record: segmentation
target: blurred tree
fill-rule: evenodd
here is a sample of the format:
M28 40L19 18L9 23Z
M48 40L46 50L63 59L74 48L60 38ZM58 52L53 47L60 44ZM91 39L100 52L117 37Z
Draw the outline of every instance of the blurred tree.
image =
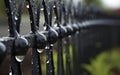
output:
M4 0L0 0L0 22L5 21L6 17L5 9L5 5Z
M100 8L103 11L107 12L107 13L112 13L112 14L120 14L120 7L117 7L116 8L114 6L118 6L118 4L120 4L120 1L119 0L84 0L84 1L87 5L91 5L91 4L94 5L96 7ZM111 5L110 3L112 3ZM111 2L108 2L111 1ZM115 5L116 2L116 5ZM112 2L113 1L113 2ZM114 5L113 4L114 4Z

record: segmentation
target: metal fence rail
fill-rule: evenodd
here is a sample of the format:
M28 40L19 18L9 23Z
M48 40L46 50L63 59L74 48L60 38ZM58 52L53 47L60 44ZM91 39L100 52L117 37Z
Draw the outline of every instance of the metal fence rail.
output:
M0 38L0 74L3 75L24 75L21 64L23 60L27 60L28 59L24 59L28 52L31 50L31 54L29 54L31 57L31 64L32 66L31 75L42 75L41 65L41 61L40 57L41 57L40 51L37 50L40 49L44 49L46 53L46 75L55 75L55 71L53 59L53 44L57 42L57 57L57 75L82 75L84 71L80 66L81 63L89 63L89 58L95 56L103 50L104 50L113 46L119 46L120 42L119 37L120 39L119 33L120 35L120 20L119 22L120 17L115 15L109 15L102 12L94 7L89 7L81 6L81 3L76 6L74 5L72 0L70 0L67 4L66 0L16 0L4 0L5 5L6 7L6 11L8 19L9 32L9 36L4 37ZM23 10L25 5L28 10L30 19L31 32L25 35L21 35L20 33L21 29L20 30L21 22L21 18ZM40 26L38 25L42 22L40 22L41 14L43 11L45 20L44 26L44 30L40 32ZM63 54L63 47L65 50L66 65L64 65ZM72 46L72 60L70 57L70 46ZM55 17L55 21L53 24L52 18ZM71 64L72 62L72 66L71 68ZM66 66L66 68L63 67Z

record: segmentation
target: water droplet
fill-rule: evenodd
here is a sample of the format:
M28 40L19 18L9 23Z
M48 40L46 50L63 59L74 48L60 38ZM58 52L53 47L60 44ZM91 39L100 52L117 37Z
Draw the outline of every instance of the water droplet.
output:
M48 46L46 46L45 49L50 49L50 47Z
M33 61L30 63L33 64Z
M48 15L50 15L50 12L48 12Z
M57 7L55 6L54 4L53 8Z
M15 16L15 20L18 20L17 16Z
M56 16L53 18L56 19Z
M22 55L18 56L15 56L15 57L18 62L22 62L23 61L25 56L20 56Z
M10 13L13 15L13 12Z
M77 31L76 34L79 34L79 31Z
M32 21L29 22L32 23Z
M9 72L9 75L12 75L12 72Z
M57 27L57 23L56 24L55 22L54 27Z
M35 14L37 14L37 11L35 11Z
M8 33L10 30L11 29L8 29Z
M37 49L38 54L39 53L43 53L44 49Z
M46 63L48 64L50 62L49 59Z
M50 46L53 46L53 44L50 44Z
M71 35L67 36L70 38L71 38Z
M47 28L46 26L43 27L45 31Z
M29 5L26 5L27 8L29 8Z
M1 38L0 41L7 41L3 38Z
M41 11L45 10L43 9L45 8L41 8Z
M53 70L50 70L50 72L53 72Z

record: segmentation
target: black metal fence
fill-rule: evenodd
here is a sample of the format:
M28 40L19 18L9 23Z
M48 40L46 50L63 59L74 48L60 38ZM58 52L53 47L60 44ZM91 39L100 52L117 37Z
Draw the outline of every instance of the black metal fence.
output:
M88 6L82 6L80 3L76 6L74 5L72 0L68 2L65 0L4 0L5 5L6 7L6 11L8 19L9 32L9 36L4 37L0 38L0 74L3 75L30 75L29 73L32 75L42 75L41 66L40 51L37 50L39 49L43 49L46 53L46 75L55 75L55 71L53 59L53 44L57 43L56 48L57 46L56 52L57 50L57 75L82 75L84 71L80 66L81 63L89 63L89 58L96 56L96 55L102 51L112 47L115 46L119 46L120 42L119 37L120 39L120 24L119 19L120 17L116 15L109 15L105 13L102 12L96 8L92 6L86 7ZM20 35L21 18L23 10L25 7L25 5L28 10L30 19L31 32L25 35ZM23 72L22 65L25 64L21 62L24 60L28 60L30 59L25 59L28 55L31 56L31 62L32 69L28 74L23 73L27 70L25 70ZM44 30L40 31L40 23L41 14L43 11L45 20L44 26ZM66 60L63 60L63 47L65 50L66 57L65 55ZM70 46L72 46L72 60L70 57ZM55 17L55 21L53 24L53 17ZM64 65L63 61L66 61L66 65ZM31 52L28 54L26 53ZM72 63L72 68L71 66Z

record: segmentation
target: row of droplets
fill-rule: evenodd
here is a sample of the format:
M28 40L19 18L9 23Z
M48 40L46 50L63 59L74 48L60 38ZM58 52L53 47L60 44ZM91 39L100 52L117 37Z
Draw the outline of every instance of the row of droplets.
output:
M25 56L26 55L19 55L15 56L15 57L18 62L22 62L24 60ZM46 46L45 49L37 49L37 52L41 54L42 52L43 54L44 50L49 49L51 48L48 46ZM53 46L53 44L50 45Z

